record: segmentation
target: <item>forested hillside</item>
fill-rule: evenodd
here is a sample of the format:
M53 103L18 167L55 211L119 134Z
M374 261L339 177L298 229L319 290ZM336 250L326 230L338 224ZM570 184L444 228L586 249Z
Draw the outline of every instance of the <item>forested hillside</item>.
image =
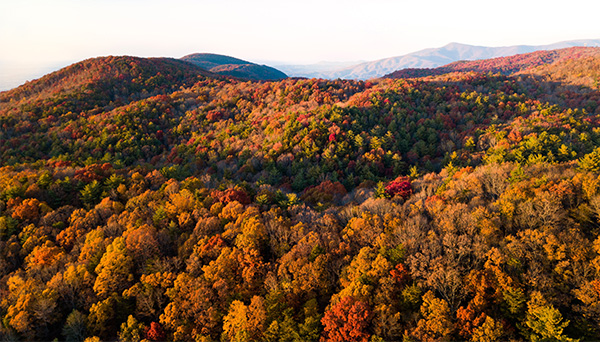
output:
M181 60L194 64L216 74L258 81L259 80L268 80L273 81L285 79L287 75L279 70L265 65L260 65L253 63L228 56L205 53L197 53L182 57Z
M267 341L594 340L600 339L600 70L600 58L594 49L570 58L559 58L503 73L495 69L444 72L419 78L373 80L369 82L288 79L275 82L254 82L218 76L181 60L111 57L86 60L0 95L0 337L4 340L92 340Z
M575 47L556 50L540 51L530 53L498 58L468 61L459 61L435 68L410 68L398 70L383 77L388 78L409 78L439 75L454 72L468 72L472 71L482 73L490 72L493 73L501 73L505 75L513 74L523 70L531 69L540 66L550 65L567 60L574 60L578 61L585 57L596 57L600 56L600 49L597 48Z

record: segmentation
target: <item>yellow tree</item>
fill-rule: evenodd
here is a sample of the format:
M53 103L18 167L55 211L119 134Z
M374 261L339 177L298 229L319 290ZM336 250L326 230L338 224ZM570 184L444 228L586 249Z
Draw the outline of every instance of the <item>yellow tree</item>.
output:
M543 341L563 341L568 342L577 340L570 338L563 334L563 330L568 326L569 322L568 320L564 321L560 312L547 302L541 293L537 291L534 291L527 305L528 307L525 324L529 328L526 332L530 340L534 342Z
M57 272L47 284L48 288L53 289L57 292L59 297L66 306L72 308L88 309L92 302L96 301L96 296L92 289L94 282L94 277L88 270L85 265L81 264L77 265L69 264L63 272Z
M212 284L200 278L195 278L186 273L181 273L177 277L173 284L173 287L166 291L171 300L160 317L160 323L173 334L173 340L188 340L191 336L195 336L199 340L203 339L210 340L218 340L223 316L222 312L227 310L225 303L218 298L213 288Z
M56 302L58 297L55 290L44 288L43 284L32 278L24 279L17 275L9 277L7 282L8 288L8 296L2 300L2 304L8 306L4 320L7 324L17 331L24 339L31 340L47 339L49 336L49 326L60 319L60 315L56 313L57 307Z
M131 272L133 265L132 258L128 255L125 241L123 237L118 237L108 246L106 251L95 270L97 277L93 287L94 291L102 298L106 298L112 293L116 293L120 294L124 289L128 288L133 280L133 276Z
M223 318L223 338L230 341L257 341L262 339L265 328L266 312L263 298L258 296L254 296L249 306L240 301L233 301L230 306L228 314Z
M446 300L436 298L432 291L429 291L422 296L423 302L420 309L422 317L418 322L417 326L412 335L419 340L424 341L435 341L448 340L452 331L452 326L450 310Z

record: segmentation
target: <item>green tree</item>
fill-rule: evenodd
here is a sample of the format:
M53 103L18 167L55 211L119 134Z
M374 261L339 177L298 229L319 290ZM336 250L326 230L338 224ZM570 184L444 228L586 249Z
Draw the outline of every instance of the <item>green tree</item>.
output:
M81 200L87 207L91 207L99 202L102 191L102 185L96 180L84 186L84 189L80 191L80 196Z
M83 342L86 336L86 331L87 319L86 315L77 310L73 310L68 316L62 330L62 334L66 342Z

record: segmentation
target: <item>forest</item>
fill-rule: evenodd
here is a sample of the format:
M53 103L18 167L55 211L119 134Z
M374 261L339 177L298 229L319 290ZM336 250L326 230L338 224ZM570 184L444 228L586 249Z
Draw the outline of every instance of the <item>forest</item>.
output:
M555 51L548 58L536 53L479 62L464 69L449 67L440 71L422 70L370 81L303 79L253 81L213 74L187 62L168 58L102 57L82 61L0 95L0 340L5 341L492 341L600 341L600 48L574 48Z

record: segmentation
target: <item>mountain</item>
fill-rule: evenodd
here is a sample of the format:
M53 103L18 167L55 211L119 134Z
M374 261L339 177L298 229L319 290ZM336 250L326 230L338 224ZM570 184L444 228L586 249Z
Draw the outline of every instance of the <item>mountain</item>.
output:
M477 46L455 43L451 43L440 48L433 48L422 50L402 56L393 57L359 64L341 69L322 73L325 78L332 79L340 78L345 79L359 79L363 80L380 77L398 70L408 68L433 68L461 60L470 60L487 59L497 57L507 56L532 52L540 50L548 50L559 49L577 46L600 46L600 40L573 40L548 45L534 46L523 45L502 47L489 47Z
M280 64L274 65L280 70L290 76L295 77L318 78L329 78L329 74L333 70L337 70L349 67L363 62L365 61L345 62L322 61L317 63L309 64Z
M600 56L600 48L594 47L573 47L562 49L545 51L545 50L505 57L500 57L489 59L483 59L472 61L461 61L455 62L436 68L409 68L398 70L383 77L387 78L406 78L421 77L445 74L452 72L461 72L500 73L508 75L521 71L566 60L577 59L588 57Z
M260 65L232 57L223 55L206 53L197 53L182 57L181 60L195 64L216 74L231 76L245 79L256 80L280 80L288 77L287 75L277 69L264 65Z
M190 63L172 58L143 58L127 56L108 56L88 59L71 65L32 81L28 82L17 88L0 93L0 103L11 100L15 101L29 97L40 100L59 96L65 98L86 96L91 95L112 100L145 92L165 92L170 91L182 85L191 85L200 76L219 76ZM89 105L90 99L86 99Z

